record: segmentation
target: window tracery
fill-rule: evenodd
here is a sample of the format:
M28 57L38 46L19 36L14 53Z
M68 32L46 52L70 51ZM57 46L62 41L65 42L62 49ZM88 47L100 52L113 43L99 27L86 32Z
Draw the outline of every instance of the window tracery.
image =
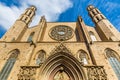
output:
M88 60L87 53L85 51L81 50L79 51L78 52L78 57L79 61L83 63L84 64L88 64Z
M111 66L116 74L119 80L120 78L120 61L117 55L116 56L117 53L111 49L107 48L106 50L105 48L105 52L109 62Z
M39 65L45 61L45 58L46 54L44 50L41 50L37 53L36 64Z
M62 41L67 40L71 38L72 38L73 34L73 31L71 27L62 25L58 25L60 26L56 26L51 29L49 33L50 37L55 40Z
M32 32L28 38L28 40L26 41L31 42L33 39L33 35L34 37L35 32Z
M18 49L16 49L10 52L10 54L11 54L8 59L0 73L0 80L7 80L8 76L10 73L15 63L19 53L20 53Z
M91 31L90 30L89 34L92 41L97 41L97 40L93 32Z

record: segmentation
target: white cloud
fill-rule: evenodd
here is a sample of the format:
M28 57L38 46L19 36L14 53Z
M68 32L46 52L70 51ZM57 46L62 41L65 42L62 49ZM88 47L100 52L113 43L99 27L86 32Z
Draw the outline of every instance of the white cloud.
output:
M4 28L8 29L10 26L12 22L12 25L14 21L15 21L19 14L21 10L16 7L14 7L14 6L10 8L10 7L5 6L4 4L0 3L0 20L1 18L0 22L0 26L1 24Z
M0 20L1 18L0 22L0 26L1 24L4 28L8 29L12 26L16 19L18 19L19 16L23 13L25 9L29 7L29 5L35 5L37 8L36 15L31 25L34 26L32 25L37 25L40 19L40 16L45 15L45 16L48 22L49 21L55 21L59 18L60 14L64 12L68 9L72 7L72 2L71 4L70 0L24 0L22 3L22 0L20 0L20 4L23 5L19 7L15 6L9 7L5 5L2 3L0 3Z

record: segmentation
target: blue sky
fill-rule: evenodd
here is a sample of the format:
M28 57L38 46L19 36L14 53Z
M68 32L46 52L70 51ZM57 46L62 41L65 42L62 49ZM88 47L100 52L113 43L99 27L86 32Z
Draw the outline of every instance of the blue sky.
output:
M0 0L0 37L12 26L15 21L15 20L19 18L20 14L22 14L26 8L27 8L31 5L35 5L37 7L36 16L35 16L33 21L31 25L31 26L36 25L37 25L39 21L41 16L44 14L47 20L47 21L54 22L67 22L76 21L78 16L82 16L83 19L87 25L94 26L94 24L91 19L88 15L88 13L86 9L88 5L93 5L99 9L107 18L120 32L120 0L87 0Z

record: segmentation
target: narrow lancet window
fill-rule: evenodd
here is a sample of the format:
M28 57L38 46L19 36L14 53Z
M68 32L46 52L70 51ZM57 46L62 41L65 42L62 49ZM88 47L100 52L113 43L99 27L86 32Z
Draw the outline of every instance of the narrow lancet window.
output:
M19 50L16 49L12 51L8 54L11 54L5 64L3 68L0 73L0 80L7 80L8 77L15 63L19 53L20 53Z
M88 64L88 60L87 53L85 51L81 50L78 52L78 55L79 61L83 63L84 64Z
M33 39L33 35L34 37L35 32L32 32L28 38L28 40L26 41L31 42Z
M36 64L39 65L45 61L45 58L46 54L44 50L40 50L37 54L36 58L37 56L36 60Z
M106 55L110 64L112 67L118 78L120 80L120 62L119 58L116 53L116 52L111 49L107 48L106 51L105 49Z
M92 41L97 41L97 40L93 32L91 31L90 30L89 34Z

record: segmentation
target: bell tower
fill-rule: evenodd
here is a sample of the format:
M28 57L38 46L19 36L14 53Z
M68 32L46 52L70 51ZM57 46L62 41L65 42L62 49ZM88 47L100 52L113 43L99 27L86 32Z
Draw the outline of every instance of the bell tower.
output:
M34 15L35 15L36 7L35 6L31 6L31 7L26 9L24 13L20 16L20 18L16 20L14 24L6 33L3 37L2 40L5 41L11 42L12 41L20 41L22 36L24 35L24 33L28 27L31 22Z
M96 28L95 28L98 33L100 37L103 41L119 41L120 39L118 36L119 36L119 31L117 31L117 29L110 23L108 19L106 19L106 18L98 9L91 5L90 6L89 5L87 9L90 16L95 24Z
M82 18L82 16L79 16L77 20L74 22L48 22L46 17L42 16L38 24L37 24L33 26L29 27L29 25L32 20L32 19L35 14L36 8L32 6L25 10L25 11L15 22L13 26L9 29L0 42L0 80L120 80L120 38L118 34L119 33L120 34L114 27L98 9L93 6L89 6L87 9L92 19L95 24L95 27L90 26L86 24Z
M26 9L24 13L22 14L18 20L20 20L24 22L28 25L29 25L32 20L32 18L33 18L35 14L36 8L35 6L31 6L31 7Z

